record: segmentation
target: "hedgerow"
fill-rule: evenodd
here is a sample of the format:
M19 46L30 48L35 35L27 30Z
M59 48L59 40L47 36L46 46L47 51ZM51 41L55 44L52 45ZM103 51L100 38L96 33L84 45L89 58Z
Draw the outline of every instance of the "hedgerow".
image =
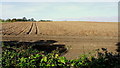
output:
M60 55L59 51L55 50L50 53L46 53L45 51L41 51L33 49L32 46L28 47L29 48L17 47L19 48L12 46L13 47L8 46L4 46L6 45L2 46L3 51L2 52L2 59L1 57L2 62L2 66L3 68L6 67L50 67L48 68L56 67L54 68L58 67L62 67L60 68L67 67L84 68L120 68L120 57L119 53L116 53L108 52L108 50L104 48L96 50L96 54L92 55L91 54L87 55L83 54L82 56L77 59L75 59L69 60L64 57L60 56Z

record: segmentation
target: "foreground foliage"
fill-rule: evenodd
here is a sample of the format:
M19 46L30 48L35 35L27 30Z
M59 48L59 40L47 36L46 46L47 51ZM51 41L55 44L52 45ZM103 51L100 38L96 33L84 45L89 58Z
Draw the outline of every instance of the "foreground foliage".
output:
M117 53L113 54L113 53L107 51L107 49L103 48L100 50L99 49L97 50L96 51L97 54L91 55L93 54L83 55L79 57L81 58L77 59L69 60L64 57L61 57L59 51L56 50L51 52L52 53L46 53L46 52L33 49L32 46L28 47L20 46L22 47L6 46L5 45L1 48L3 48L2 57L2 66L5 67L39 67L41 66L46 67L44 66L53 67L51 66L60 67L74 67L89 68L120 68L120 55Z

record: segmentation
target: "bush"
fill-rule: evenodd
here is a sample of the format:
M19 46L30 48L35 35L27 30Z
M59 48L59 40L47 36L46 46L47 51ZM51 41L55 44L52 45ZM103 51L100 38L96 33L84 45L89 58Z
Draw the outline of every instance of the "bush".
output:
M89 68L120 68L120 55L118 53L114 53L116 54L106 51L108 50L104 48L100 49L102 50L101 52L99 49L95 51L97 52L96 56L94 55L95 56L89 55L83 55L78 59L69 60L64 57L61 57L58 51L55 51L57 50L50 52L52 53L47 53L43 51L39 51L34 49L32 49L32 46L30 47L25 48L21 47L17 48L15 47L5 46L5 45L1 48L3 48L2 57L2 66L5 67L36 67L45 66L54 67L52 66L59 67L74 67Z

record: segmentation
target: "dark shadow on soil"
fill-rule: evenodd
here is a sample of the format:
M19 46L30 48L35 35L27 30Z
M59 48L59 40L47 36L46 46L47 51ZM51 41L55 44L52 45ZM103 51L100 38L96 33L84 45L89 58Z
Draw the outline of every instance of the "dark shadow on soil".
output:
M48 53L50 53L55 50L56 50L60 51L58 52L62 54L61 55L65 54L67 51L67 49L64 44L54 44L54 43L58 42L54 40L38 40L40 41L30 42L26 42L12 41L2 41L5 47L6 46L18 48L22 48L21 47L24 49L26 49L31 46L32 46L32 49L35 49L40 51L44 51ZM14 50L12 48L9 48L10 51L11 49ZM2 48L5 49L7 48Z
M119 41L116 45L117 47L116 51L119 53L120 53L120 43Z

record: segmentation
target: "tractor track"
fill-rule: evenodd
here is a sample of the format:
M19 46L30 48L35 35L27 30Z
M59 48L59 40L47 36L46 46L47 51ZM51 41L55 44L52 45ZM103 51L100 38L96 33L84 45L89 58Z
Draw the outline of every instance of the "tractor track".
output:
M19 32L18 29L21 29L23 27L21 26L22 24L18 24L11 27L10 29L7 29L1 32L3 33L3 35L11 35L11 34L13 35L16 34L18 32ZM20 25L18 26L18 25ZM20 27L19 27L20 26Z
M14 35L18 35L21 31L23 29L26 27L26 24L22 25L24 24L20 24L20 27L16 28L15 32L14 30L12 34Z
M33 22L29 30L26 34L30 34L32 30L33 26Z
M30 35L34 35L38 34L38 30L37 25L34 21L34 23L32 23L30 30L26 33Z
M35 23L36 29L35 35L36 34L38 34L38 28L36 24L38 23Z
M29 25L28 25L17 34L15 35L19 35L24 33L27 28L29 28Z

